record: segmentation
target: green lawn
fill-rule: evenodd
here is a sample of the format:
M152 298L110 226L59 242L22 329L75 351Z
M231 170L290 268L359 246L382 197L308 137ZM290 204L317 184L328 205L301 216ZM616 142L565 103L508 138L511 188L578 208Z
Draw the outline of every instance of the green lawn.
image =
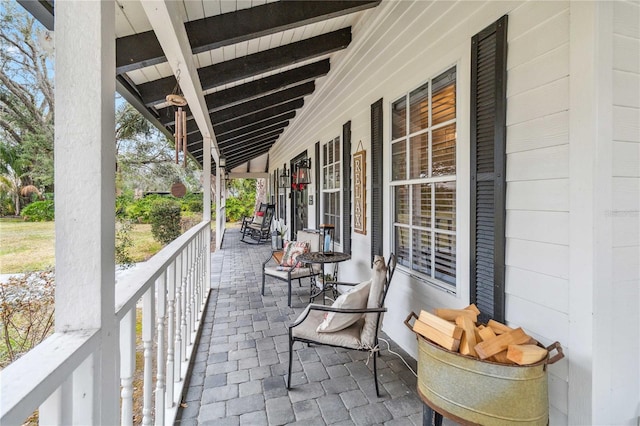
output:
M55 239L54 232L54 222L25 222L19 219L0 219L0 274L15 273L42 270L54 265L55 255L54 243ZM134 261L139 262L148 259L162 248L160 243L153 240L151 233L151 226L143 224L134 224L131 235L134 245L129 251Z

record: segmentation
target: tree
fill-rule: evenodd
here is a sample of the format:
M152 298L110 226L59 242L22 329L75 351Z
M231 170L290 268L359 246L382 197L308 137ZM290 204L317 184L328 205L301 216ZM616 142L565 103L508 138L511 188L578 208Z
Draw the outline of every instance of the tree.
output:
M2 191L7 193L12 197L14 205L14 215L20 215L20 194L23 187L22 181L25 176L25 161L18 155L17 148L6 145L0 145L0 187Z
M48 50L52 43L52 37L35 19L12 3L4 2L0 12L0 144L12 152L19 159L23 174L19 173L22 185L34 184L42 189L52 189L53 182L54 91L52 77L52 50ZM10 168L17 172L15 168L3 162L3 170Z

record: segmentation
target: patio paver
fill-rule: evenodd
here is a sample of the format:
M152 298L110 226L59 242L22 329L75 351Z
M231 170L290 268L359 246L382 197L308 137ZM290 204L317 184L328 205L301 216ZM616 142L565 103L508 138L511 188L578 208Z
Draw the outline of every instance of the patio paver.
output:
M308 303L308 280L303 280L303 287L293 286L293 309L286 306L286 283L268 278L265 297L260 294L262 262L269 256L270 244L252 245L240 242L239 228L230 228L226 230L222 249L212 254L212 287L197 353L206 364L194 369L176 423L183 425L202 424L267 425L294 424L369 425L373 424L422 425L422 404L416 394L416 379L398 357L387 350L384 341L378 364L381 398L375 395L371 361L367 364L368 354L331 347L303 347L296 342L293 365L292 389L288 392L285 386L288 363L288 326ZM415 371L416 362L382 333L389 342L393 351L400 353Z

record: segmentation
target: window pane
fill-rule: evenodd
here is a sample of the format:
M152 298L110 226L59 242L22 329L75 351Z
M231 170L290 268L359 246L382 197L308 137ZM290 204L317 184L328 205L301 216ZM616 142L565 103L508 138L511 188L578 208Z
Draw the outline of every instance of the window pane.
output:
M427 83L410 93L410 111L409 115L410 121L410 133L412 133L424 129L428 127L428 89L429 85Z
M430 231L413 230L413 256L412 269L430 276L431 274L431 250Z
M323 147L323 164L325 167L328 163L328 144L325 144Z
M456 242L456 236L437 233L435 235L436 240L435 255L435 278L451 284L455 284L456 262L455 246Z
M394 210L395 208L394 221L397 223L409 224L409 194L408 189L410 188L406 185L393 187L394 195Z
M432 108L432 126L456 118L456 76L455 67L438 76L433 81Z
M397 257L397 263L406 267L410 267L409 236L409 230L405 228L397 227L396 225L394 235L394 247L395 253Z
M339 138L336 138L334 141L334 161L336 162L340 162L341 158L340 151L341 146L339 142Z
M455 218L455 213L456 181L450 182L442 182L436 184L435 193L435 229L455 231L456 227Z
M324 167L323 170L323 189L327 189L328 185L328 167Z
M428 133L423 133L410 139L410 178L412 179L428 177L429 170L428 157Z
M336 163L334 167L335 183L335 188L338 189L340 188L341 182L340 175L341 173L339 165L341 164L337 163Z
M341 226L340 201L340 192L332 192L333 204L334 208L333 213L334 215L333 220L331 223L335 225L334 232L334 238L336 243L341 244Z
M402 180L406 179L407 168L406 159L406 140L401 141L397 142L392 145L392 180Z
M413 225L417 226L428 227L430 226L431 212L431 184L422 184L418 185L413 185Z
M455 175L456 171L455 155L456 153L456 126L455 123L444 127L433 131L432 139L432 159L433 165L432 172L433 176L440 176Z
M392 140L402 136L406 135L406 98L403 98L393 103L392 108Z

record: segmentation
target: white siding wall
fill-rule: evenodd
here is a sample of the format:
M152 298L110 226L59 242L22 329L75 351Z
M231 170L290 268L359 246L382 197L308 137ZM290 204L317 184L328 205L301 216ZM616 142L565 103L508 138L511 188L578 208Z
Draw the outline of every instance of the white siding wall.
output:
M569 146L570 100L570 5L569 1L547 2L386 2L366 13L355 26L353 44L332 61L332 74L318 81L316 93L306 99L306 106L271 152L270 164L282 164L307 148L312 155L315 141L325 143L341 133L344 122L352 120L352 151L361 140L367 153L368 190L371 186L370 105L383 97L385 158L388 162L390 133L389 109L391 102L451 65L458 65L458 285L456 294L448 293L397 270L388 299L384 330L413 356L416 352L415 337L401 324L409 312L442 306L463 307L469 302L469 236L469 142L470 38L503 15L509 14L508 46L506 315L508 323L521 326L545 344L560 340L570 358L570 225L570 154ZM627 366L636 361L631 373L640 379L638 368L638 265L639 250L638 231L640 123L638 99L629 93L639 87L639 48L637 3L616 4L615 67L614 146L613 209L637 212L614 218L614 255L616 300L631 300L615 324L628 324L629 331L635 331L629 352L621 350L614 362ZM568 361L564 360L549 368L551 424L569 424L568 412L570 390ZM367 235L352 234L352 261L340 266L341 279L353 281L369 277L371 222L367 220ZM638 389L623 379L627 368L613 368L612 387L618 378L625 387L619 392L632 392L621 404L638 397ZM389 202L384 203L384 229L391 230ZM385 234L385 254L391 251L390 233ZM384 166L384 183L389 183L389 163ZM310 208L310 227L315 225L314 208ZM367 197L367 216L371 218L371 197ZM390 192L385 187L384 201L391 201ZM592 401L585 400L584 409L592 408ZM350 205L343 212L350 215ZM313 193L315 182L308 189Z
M610 219L612 223L612 299L614 307L611 321L613 325L611 343L613 347L609 354L607 370L611 372L609 404L613 412L618 412L618 423L635 424L640 413L640 319L638 304L640 300L640 2L620 1L613 5L613 91L612 102L613 106L612 179L612 201Z
M556 340L567 347L569 330L568 306L569 298L569 78L569 2L528 2L509 13L507 71L507 207L506 240L506 315L508 324L519 325L546 345ZM549 368L550 424L567 424L568 372L567 360L563 361Z

